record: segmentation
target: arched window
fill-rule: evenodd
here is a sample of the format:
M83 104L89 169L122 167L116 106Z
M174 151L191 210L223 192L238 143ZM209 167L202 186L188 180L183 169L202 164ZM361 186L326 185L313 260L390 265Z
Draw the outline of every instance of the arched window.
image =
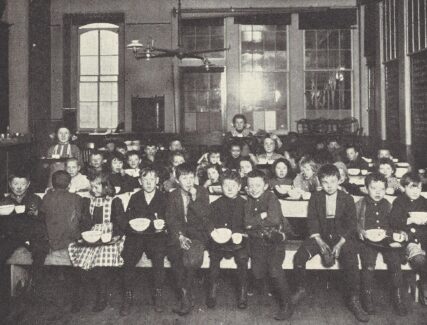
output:
M109 129L116 128L118 123L119 91L119 26L107 23L93 23L79 27L79 32L78 45L79 49L78 72L78 124L79 129Z

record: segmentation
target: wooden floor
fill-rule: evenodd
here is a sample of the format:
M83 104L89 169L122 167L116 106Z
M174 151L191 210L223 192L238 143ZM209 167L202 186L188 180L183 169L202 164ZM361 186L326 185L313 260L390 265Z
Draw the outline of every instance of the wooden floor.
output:
M338 273L332 273L332 277L325 272L311 273L310 278L312 286L310 290L310 296L301 305L297 307L291 320L287 322L278 322L271 318L277 307L276 303L273 297L267 295L261 296L256 295L249 297L249 306L247 310L238 310L235 306L236 302L230 273L224 274L220 284L217 309L211 310L206 308L203 274L200 275L195 286L195 297L196 305L192 313L185 317L179 317L172 313L171 309L176 303L175 295L168 284L165 290L165 311L157 314L153 309L146 281L140 281L135 285L136 301L132 314L127 317L120 317L118 313L120 305L119 281L113 282L108 309L103 312L95 314L91 310L94 298L90 284L86 283L87 287L83 310L78 314L69 314L64 293L64 287L58 268L48 271L39 302L35 304L31 304L22 297L14 300L10 303L11 316L8 322L3 318L0 324L21 325L42 325L46 324L71 325L113 325L154 324L159 325L216 324L220 325L233 324L258 325L275 324L334 325L359 324L345 306L339 288L339 281L334 281L327 290L327 278L334 279L340 277ZM427 307L416 304L409 299L410 315L406 317L398 317L393 312L387 290L383 289L384 285L387 281L387 275L384 271L378 274L378 285L375 298L379 312L377 316L372 317L369 324L400 325L422 325L427 324ZM141 278L149 276L144 269ZM289 277L292 284L292 273Z

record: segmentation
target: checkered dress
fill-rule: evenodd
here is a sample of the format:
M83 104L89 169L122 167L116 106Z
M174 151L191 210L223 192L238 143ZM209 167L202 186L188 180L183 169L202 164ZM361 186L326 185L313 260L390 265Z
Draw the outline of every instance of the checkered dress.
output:
M97 267L106 267L123 266L123 260L121 257L121 253L123 249L125 239L124 237L113 244L90 247L81 246L76 243L71 243L68 248L71 261L74 266L87 270ZM95 198L91 197L90 208L90 213L93 217L94 208L102 206L103 208L103 223L94 225L91 230L96 230L100 231L104 234L108 233L112 233L113 227L112 223L110 222L111 216L111 208L113 199L111 197L101 198Z

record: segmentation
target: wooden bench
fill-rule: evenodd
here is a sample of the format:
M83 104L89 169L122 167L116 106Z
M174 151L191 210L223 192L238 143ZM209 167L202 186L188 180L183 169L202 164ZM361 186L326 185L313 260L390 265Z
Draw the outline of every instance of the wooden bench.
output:
M24 284L28 283L29 275L27 269L32 263L31 253L23 247L16 250L7 262L10 266L11 274L11 295L15 296L18 283ZM46 258L45 265L50 266L72 266L67 249L50 253ZM283 270L293 270L293 258L302 241L288 241L287 246L286 255L282 265ZM321 257L317 255L307 262L306 268L309 270L339 270L339 265L338 261L333 267L325 268L321 262ZM418 301L418 292L416 282L419 276L412 273L412 278L409 284L409 292L413 295L415 300ZM233 258L229 259L222 259L220 263L221 269L236 269L237 267ZM138 263L136 267L148 268L152 266L151 262L144 254ZM384 262L381 254L379 254L376 263L376 270L387 270L387 266ZM209 268L209 254L205 250L203 263L201 267L205 269ZM401 270L411 270L409 264L403 264ZM165 267L170 268L170 263L165 257ZM250 260L248 264L250 268Z

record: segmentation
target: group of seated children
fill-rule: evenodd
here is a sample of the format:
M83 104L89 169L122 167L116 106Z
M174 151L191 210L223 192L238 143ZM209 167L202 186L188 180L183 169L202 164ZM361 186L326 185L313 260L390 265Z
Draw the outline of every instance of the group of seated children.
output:
M365 196L355 204L352 196L362 193L348 182L347 168L369 169L354 146L348 146L344 153L335 142L324 148L318 147L314 155L304 155L297 164L276 136L267 136L263 143L265 153L255 155L250 152L250 146L243 147L236 139L243 137L240 125L244 117L238 115L229 145L230 155L222 161L220 150L214 149L200 159L198 169L189 163L188 155L179 141L172 141L169 148L169 169L165 175L160 170L155 146L149 143L142 158L137 151L123 152L127 148L107 146L109 152L93 151L81 175L81 157L63 133L69 130L58 130L59 144L49 151L67 158L64 165L52 169L52 187L41 200L29 191L30 179L26 173L16 173L8 179L11 194L3 199L16 205L25 205L24 210L0 221L0 263L4 264L18 246L27 246L33 255L33 285L37 286L45 256L49 253L66 250L73 266L67 276L71 285L71 312L78 312L82 306L82 276L90 276L96 288L95 313L104 310L108 303L108 292L112 284L110 268L121 267L123 295L120 315L130 314L134 300L134 288L138 276L137 265L144 253L152 262L154 309L159 312L163 311L162 292L165 278L164 257L170 261L180 299L179 304L173 311L181 316L190 313L194 305L193 284L195 273L203 263L205 249L209 254L209 285L206 302L209 308L216 307L220 261L234 257L237 268L237 307L243 309L248 307L248 261L250 257L255 288L262 288L267 277L272 281L279 307L274 319L283 320L291 318L294 308L305 297L307 289L306 262L319 254L325 267L331 267L338 259L343 270L347 306L359 321L366 322L375 311L372 295L376 259L379 252L383 255L391 277L390 283L396 313L401 316L406 315L401 264L407 261L421 276L421 281L427 284L427 225L411 216L411 212L427 212L427 200L421 194L422 181L417 173L409 172L398 181L393 175L394 166L390 152L379 151L375 167L365 178ZM292 295L282 266L286 252L286 239L291 231L278 199L287 194L282 189L282 185L310 192L307 221L309 234L295 254L293 263L296 276L297 289ZM373 246L367 238L367 230L382 229L397 243L396 247ZM80 235L88 229L101 232L101 243L88 246ZM149 227L143 231L136 230L131 221L138 218L149 218ZM391 187L402 193L391 205L385 198L386 190ZM126 211L118 194L132 192ZM220 197L210 204L209 194L214 186ZM77 193L89 190L89 197L81 198ZM363 266L359 272L358 255ZM276 153L275 148L281 148L281 153Z

